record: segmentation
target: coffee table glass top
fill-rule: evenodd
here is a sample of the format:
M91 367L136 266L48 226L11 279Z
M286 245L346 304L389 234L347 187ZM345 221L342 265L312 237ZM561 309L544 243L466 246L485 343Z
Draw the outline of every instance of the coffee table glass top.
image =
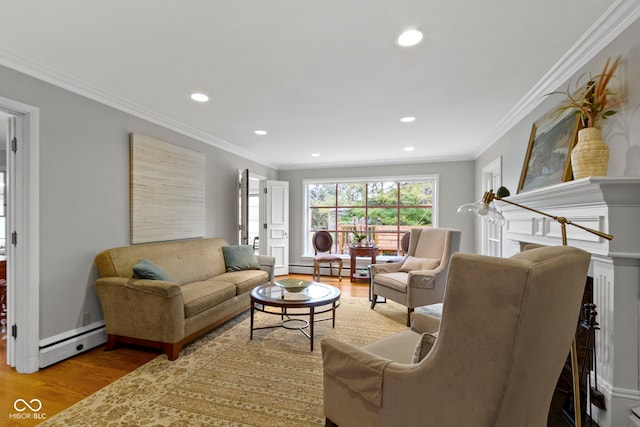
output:
M271 285L260 286L253 291L259 299L284 301L307 301L309 302L336 298L340 293L338 288L320 283L311 281L296 279L282 279Z

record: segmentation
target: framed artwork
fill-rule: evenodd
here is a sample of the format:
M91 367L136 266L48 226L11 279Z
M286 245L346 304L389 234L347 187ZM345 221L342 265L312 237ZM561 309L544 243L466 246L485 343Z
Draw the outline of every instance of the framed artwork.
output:
M204 154L139 134L131 133L130 138L130 202L131 228L130 238L132 244L203 237L205 233L205 159Z
M571 111L559 117L545 116L533 124L518 187L518 193L524 192L572 180L570 153L577 142L577 133L581 126L579 118Z

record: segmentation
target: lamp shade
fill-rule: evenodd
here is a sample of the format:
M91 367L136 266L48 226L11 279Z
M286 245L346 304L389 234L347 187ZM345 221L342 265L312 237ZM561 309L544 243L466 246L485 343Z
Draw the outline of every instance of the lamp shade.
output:
M493 224L504 225L505 219L501 212L494 207L492 203L487 203L483 200L480 201L464 204L459 207L457 211L459 213L479 217L488 222Z

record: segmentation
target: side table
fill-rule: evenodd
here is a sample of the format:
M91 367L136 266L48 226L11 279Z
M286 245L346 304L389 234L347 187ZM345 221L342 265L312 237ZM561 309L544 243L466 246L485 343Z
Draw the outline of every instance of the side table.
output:
M380 253L377 246L349 246L350 262L350 281L354 282L359 279L369 280L369 276L368 269L366 274L356 273L356 257L367 257L371 258L371 264L376 264L376 256Z

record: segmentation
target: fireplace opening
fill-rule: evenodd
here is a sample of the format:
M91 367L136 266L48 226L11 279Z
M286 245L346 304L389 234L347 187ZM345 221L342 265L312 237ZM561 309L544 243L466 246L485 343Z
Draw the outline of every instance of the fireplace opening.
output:
M579 378L581 418L583 426L598 426L591 418L591 409L588 403L588 395L591 403L601 409L606 409L603 395L597 388L596 378L591 378L591 373L598 374L594 369L596 331L598 327L597 316L597 308L593 303L593 277L587 277L582 302L582 306L579 319L577 319L576 334L576 340ZM575 425L574 414L573 380L570 355L568 355L556 385L550 408L548 426L565 425Z

